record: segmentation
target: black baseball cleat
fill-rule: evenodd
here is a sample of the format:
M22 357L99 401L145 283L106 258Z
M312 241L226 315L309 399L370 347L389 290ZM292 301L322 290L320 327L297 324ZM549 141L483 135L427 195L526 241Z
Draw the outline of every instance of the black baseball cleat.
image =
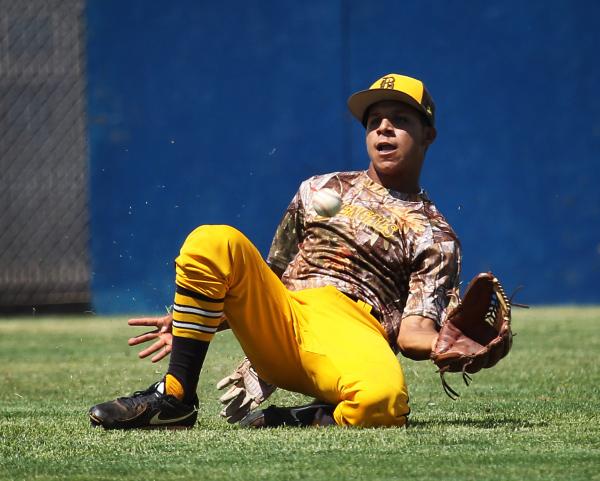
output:
M159 381L143 391L138 391L129 397L123 397L93 406L89 411L89 415L92 426L101 426L106 429L151 429L168 428L172 429L193 427L196 422L198 407L198 400L196 396L193 405L185 404L173 396L164 393L164 381Z
M336 423L333 417L334 405L319 402L315 402L307 405L292 407L279 407L272 405L265 409L252 411L248 414L239 422L240 426L247 428L268 428L284 426L306 427L311 426L322 426L335 425Z

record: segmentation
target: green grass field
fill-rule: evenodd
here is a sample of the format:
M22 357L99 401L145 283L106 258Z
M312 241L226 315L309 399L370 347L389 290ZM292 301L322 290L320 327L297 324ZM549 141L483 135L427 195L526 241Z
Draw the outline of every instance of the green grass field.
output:
M242 353L230 333L219 334L211 347L200 382L201 415L196 429L184 431L107 432L89 427L86 412L90 405L146 387L161 376L167 362L156 365L136 359L136 349L127 347L126 340L135 330L126 326L125 320L97 317L47 318L26 317L0 320L0 479L155 480L225 479L230 480L358 479L470 480L600 480L600 308L536 308L514 314L515 345L512 353L493 370L477 373L470 388L465 387L457 374L450 379L463 395L457 402L445 397L432 363L402 360L411 393L412 425L406 429L291 428L255 431L232 427L218 417L219 407L214 383L233 368ZM283 405L305 401L300 395L278 391L272 401Z

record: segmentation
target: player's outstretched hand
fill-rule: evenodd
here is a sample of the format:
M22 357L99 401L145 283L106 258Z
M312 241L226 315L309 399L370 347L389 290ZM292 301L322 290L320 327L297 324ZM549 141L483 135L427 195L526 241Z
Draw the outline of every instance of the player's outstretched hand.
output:
M153 344L140 351L137 355L141 358L145 358L152 354L154 354L150 361L157 362L169 355L172 349L172 322L173 320L171 312L165 316L153 318L134 318L128 320L128 325L133 326L146 326L153 327L156 329L128 339L128 345L133 346L149 341L156 340Z

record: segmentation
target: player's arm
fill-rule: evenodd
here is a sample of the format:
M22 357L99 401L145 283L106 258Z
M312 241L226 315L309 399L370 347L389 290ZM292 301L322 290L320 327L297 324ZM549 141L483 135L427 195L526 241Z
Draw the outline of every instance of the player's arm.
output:
M281 267L272 265L270 267L271 269L276 275L279 279L281 279L283 274L285 271L285 269Z
M429 359L437 338L440 326L447 310L453 306L458 288L460 268L460 247L457 239L450 235L440 241L419 246L413 261L413 271L409 279L409 293L397 339L397 345L404 356L416 360L424 360Z
M425 360L429 359L434 345L437 340L438 334L435 321L428 318L416 315L412 315L404 318L401 324L397 340L397 344L399 348L404 356L414 360Z
M299 245L302 241L304 232L304 211L301 199L301 191L299 190L293 198L285 212L276 230L267 258L267 262L273 272L281 279L282 276L288 265L294 258L299 250Z

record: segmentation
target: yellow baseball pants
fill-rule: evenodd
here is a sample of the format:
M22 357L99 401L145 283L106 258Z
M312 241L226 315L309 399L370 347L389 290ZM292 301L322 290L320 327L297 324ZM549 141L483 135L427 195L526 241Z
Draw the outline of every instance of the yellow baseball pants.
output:
M188 236L176 261L176 292L173 329L174 335L210 341L224 313L242 348L261 378L282 388L305 394L336 405L334 417L338 425L375 426L400 426L405 424L409 412L407 391L401 366L389 346L382 326L368 311L369 307L355 302L331 286L294 292L288 290L271 270L252 243L241 233L230 226L200 226Z

